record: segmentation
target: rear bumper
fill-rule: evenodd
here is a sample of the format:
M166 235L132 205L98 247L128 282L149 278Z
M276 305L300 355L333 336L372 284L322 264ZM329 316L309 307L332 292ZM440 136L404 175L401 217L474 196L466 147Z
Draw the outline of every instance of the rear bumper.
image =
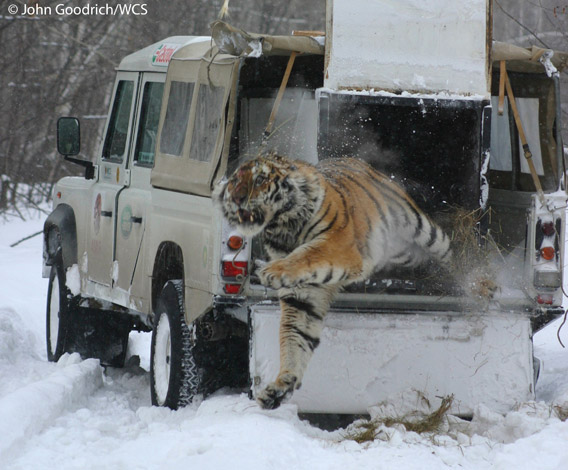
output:
M464 416L471 415L475 407L482 403L499 412L507 412L517 403L534 399L534 377L530 314L498 311L458 312L440 311L372 314L352 312L337 306L327 315L321 342L309 364L300 389L294 393L291 402L297 404L299 411L309 413L340 413L353 414L366 413L368 408L385 401L395 402L410 391L418 391L434 405L447 395L454 395L453 413ZM252 391L254 396L276 377L279 367L279 349L278 330L280 314L277 303L266 302L251 307L251 345L250 368Z

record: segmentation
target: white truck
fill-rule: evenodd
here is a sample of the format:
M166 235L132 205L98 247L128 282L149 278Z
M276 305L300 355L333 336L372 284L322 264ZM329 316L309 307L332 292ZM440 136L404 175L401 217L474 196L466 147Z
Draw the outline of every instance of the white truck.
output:
M532 351L532 332L561 314L566 198L560 126L558 79L553 69L566 66L568 55L491 42L489 5L483 1L401 2L397 8L355 0L329 0L326 34L310 32L288 36L253 35L216 21L210 37L170 37L124 58L118 68L104 140L93 162L74 158L80 151L78 119L61 117L58 124L58 149L66 158L85 166L85 177L65 177L55 186L53 210L44 228L44 276L50 278L47 307L47 350L50 361L73 350L113 366L123 365L130 330L152 331L151 387L152 403L176 408L225 386L249 389L252 397L277 375L279 303L275 292L261 286L254 272L263 255L260 243L229 228L212 202L213 187L246 158L268 150L310 161L354 154L395 178L453 236L457 269L420 268L377 273L371 280L340 293L327 318L322 340L292 401L305 413L365 413L368 407L417 389L433 403L453 394L453 413L469 416L480 402L500 412L534 396L538 367ZM473 222L461 239L455 226L473 214ZM411 26L421 31L418 42L406 33Z

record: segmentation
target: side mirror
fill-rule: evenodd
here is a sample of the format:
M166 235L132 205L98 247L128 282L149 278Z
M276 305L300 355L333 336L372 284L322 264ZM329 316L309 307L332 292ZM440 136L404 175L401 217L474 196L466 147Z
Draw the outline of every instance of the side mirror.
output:
M57 148L59 153L63 155L66 160L84 167L85 169L85 179L94 179L95 175L95 168L92 162L75 158L72 157L80 153L80 123L78 119L73 117L60 117L57 122Z
M80 124L78 119L73 117L60 117L57 122L57 148L59 153L65 156L74 156L79 154L80 150Z

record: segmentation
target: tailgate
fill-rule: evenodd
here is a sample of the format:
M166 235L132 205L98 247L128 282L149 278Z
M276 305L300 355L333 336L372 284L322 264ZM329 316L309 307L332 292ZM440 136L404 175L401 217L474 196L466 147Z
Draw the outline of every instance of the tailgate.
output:
M443 396L454 394L452 413L464 416L471 415L475 406L482 402L495 411L506 412L516 403L534 399L534 378L530 319L520 313L486 312L465 313L457 312L374 313L355 313L333 309L326 318L321 342L308 366L301 388L294 393L291 402L297 404L300 412L358 414L367 412L368 407L387 401L395 403L408 391L420 392L435 406ZM278 303L264 303L252 307L251 316L252 334L250 368L254 396L277 376L279 365L279 345L278 334L280 314Z

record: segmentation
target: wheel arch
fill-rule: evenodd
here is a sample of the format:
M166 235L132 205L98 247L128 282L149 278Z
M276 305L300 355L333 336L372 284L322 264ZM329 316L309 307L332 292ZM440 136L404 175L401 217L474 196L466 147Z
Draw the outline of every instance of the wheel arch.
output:
M156 252L152 274L151 300L152 304L152 311L156 311L157 301L162 290L167 281L179 279L184 280L184 262L183 253L181 247L174 242L168 241L164 241L159 246Z
M61 252L61 257L64 269L77 263L77 235L75 214L71 206L64 204L59 204L47 218L44 224L43 235L44 239L43 248L44 266L52 266L59 251Z

